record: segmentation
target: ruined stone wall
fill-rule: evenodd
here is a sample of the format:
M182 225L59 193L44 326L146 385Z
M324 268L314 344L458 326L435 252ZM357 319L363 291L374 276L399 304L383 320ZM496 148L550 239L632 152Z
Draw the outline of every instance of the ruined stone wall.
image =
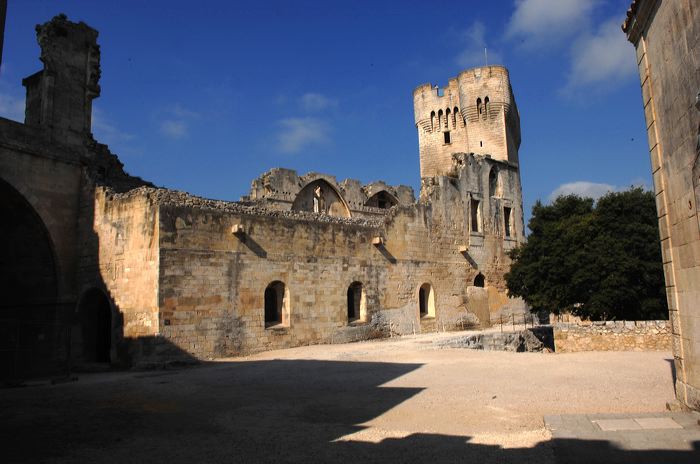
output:
M669 321L658 320L660 321L617 321L583 322L576 324L558 324L554 326L554 335L555 351L561 353L587 351L671 351L671 325Z
M158 280L159 260L159 226L157 205L146 195L116 195L108 189L100 187L95 190L93 233L98 245L96 250L99 276L91 279L84 278L81 294L93 287L105 289L113 305L114 317L112 340L114 347L113 359L127 362L131 359L142 359L159 354L149 352L159 332Z
M176 347L199 358L224 356L315 343L329 343L400 334L490 325L491 316L508 302L502 277L510 264L505 253L522 239L522 224L515 226L513 237L505 241L502 233L486 233L471 243L467 187L475 189L496 163L505 173L501 197L510 198L515 187L508 182L508 166L485 157L466 156L456 170L457 178L440 177L425 193L425 199L415 206L396 206L379 219L345 218L300 211L267 210L248 203L214 202L167 190L138 189L123 196L145 196L158 205L159 245L158 304L160 311L160 334ZM264 316L266 287L276 281L284 282L287 308L282 322L266 327ZM347 291L354 281L362 285L364 307L361 319L348 320ZM432 288L431 314L420 315L419 288L427 284ZM484 215L487 230L503 230L494 224L499 215ZM474 278L480 273L485 276L486 288L474 288ZM469 244L467 252L460 247Z
M629 39L635 46L641 85L642 100L646 121L654 186L656 197L667 297L673 331L673 347L677 377L676 388L678 399L690 407L700 410L700 188L700 148L698 144L700 113L694 108L700 87L700 9L693 0L664 1L650 0L638 0L633 2L623 27Z

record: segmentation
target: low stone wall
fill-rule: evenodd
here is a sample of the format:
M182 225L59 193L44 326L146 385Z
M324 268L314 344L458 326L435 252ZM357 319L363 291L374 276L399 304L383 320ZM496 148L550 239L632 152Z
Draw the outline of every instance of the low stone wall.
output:
M669 321L659 320L655 321L627 321L581 322L577 324L554 324L554 343L556 352L603 351L656 351L671 350L671 327Z

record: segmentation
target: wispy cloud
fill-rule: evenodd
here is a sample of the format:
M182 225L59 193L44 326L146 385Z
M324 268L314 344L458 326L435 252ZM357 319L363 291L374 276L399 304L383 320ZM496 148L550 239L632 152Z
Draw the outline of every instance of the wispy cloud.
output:
M301 109L306 112L318 112L337 106L337 100L330 98L319 93L310 92L301 96L299 100Z
M620 21L616 18L603 23L595 33L583 35L574 45L571 51L571 64L566 84L562 90L565 95L574 96L580 91L602 93L616 88L626 80L636 75L637 70L634 58L634 51L632 46L620 31Z
M459 34L459 39L462 44L462 49L456 57L455 62L460 68L464 68L477 66L481 66L485 64L485 51L488 47L486 37L486 27L481 21L476 21L468 28ZM488 62L502 64L502 55L496 50L492 48L488 50Z
M23 98L19 98L9 94L0 93L0 116L19 122L24 122L25 112L25 102Z
M277 148L281 153L288 154L297 154L304 150L317 146L329 143L331 129L330 125L320 118L306 117L299 118L289 118L283 119L278 122L279 130L276 136L277 144Z
M632 187L639 187L647 189L648 187L645 181L641 179L635 179L627 186L616 186L611 184L586 181L577 181L563 184L558 187L549 195L548 200L553 202L558 196L575 194L581 197L593 198L595 200L610 192L622 191Z
M92 120L92 131L96 139L102 143L110 145L117 145L121 143L130 141L135 138L132 134L122 131L113 123L109 120L101 109L97 107L93 107Z
M600 0L516 0L515 9L506 30L506 37L512 39L520 39L524 48L549 47L562 43L562 40L571 37L587 27L590 21L590 14Z
M162 111L160 115L159 128L160 133L168 138L175 140L179 140L185 138L189 135L190 125L192 121L199 118L199 114L191 110L184 108L181 104L176 104Z

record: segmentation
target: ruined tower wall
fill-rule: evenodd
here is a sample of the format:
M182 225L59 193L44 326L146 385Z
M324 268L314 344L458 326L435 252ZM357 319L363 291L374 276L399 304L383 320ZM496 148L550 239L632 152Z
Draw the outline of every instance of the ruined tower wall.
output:
M519 127L515 127L513 120L517 118L517 110L512 94L508 72L503 66L488 66L464 71L458 76L460 98L462 105L462 113L467 122L467 130L470 143L470 151L482 154L490 154L495 160L507 160L517 164L517 149L519 145Z
M445 89L441 89L430 84L425 84L415 89L413 94L414 102L414 117L419 139L420 173L421 178L447 174L451 164L451 154L458 151L469 152L469 139L461 109L459 90L457 80L452 78Z

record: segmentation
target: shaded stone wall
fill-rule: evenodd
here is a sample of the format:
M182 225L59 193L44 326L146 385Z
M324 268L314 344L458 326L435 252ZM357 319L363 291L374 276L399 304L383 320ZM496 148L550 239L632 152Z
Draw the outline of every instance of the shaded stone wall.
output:
M587 351L662 351L671 350L671 326L669 321L658 320L660 321L620 321L582 322L578 324L558 324L554 326L554 337L555 351L559 353Z
M700 149L698 145L700 114L695 107L697 96L700 91L700 9L694 0L661 1L657 0L637 0L632 3L623 29L635 47L641 85L642 102L646 121L658 217L668 304L673 331L673 349L677 376L676 391L679 400L694 409L700 409L700 208L695 190L700 183L698 164Z

